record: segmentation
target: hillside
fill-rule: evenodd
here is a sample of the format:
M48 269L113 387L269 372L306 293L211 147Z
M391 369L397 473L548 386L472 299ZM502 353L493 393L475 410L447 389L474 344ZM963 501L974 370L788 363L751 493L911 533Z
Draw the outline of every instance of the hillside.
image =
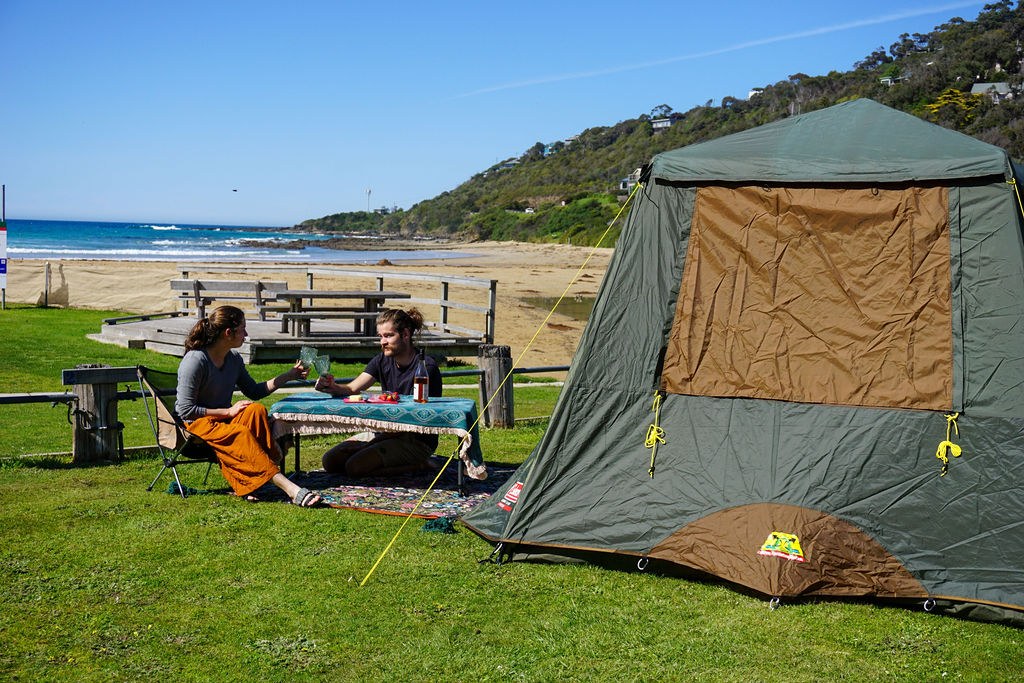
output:
M660 152L715 138L800 113L816 110L850 99L866 97L1006 149L1016 159L1024 158L1024 61L1024 7L1008 0L987 5L974 22L955 17L926 34L901 34L889 48L878 47L847 71L815 76L800 73L766 86L748 100L730 97L679 113L666 104L616 125L586 129L572 140L531 146L521 156L482 171L451 191L391 213L347 212L302 222L300 229L388 235L428 235L469 239L536 241L594 244L614 216L624 195L619 182ZM990 95L970 93L974 83L1007 83L1014 97L995 102ZM604 244L613 244L616 232Z

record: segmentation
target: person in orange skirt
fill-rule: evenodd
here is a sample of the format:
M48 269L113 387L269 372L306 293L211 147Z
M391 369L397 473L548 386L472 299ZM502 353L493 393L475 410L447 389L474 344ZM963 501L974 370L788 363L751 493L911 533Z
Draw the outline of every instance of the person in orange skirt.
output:
M319 495L292 482L280 471L282 453L272 437L267 409L259 401L290 380L303 379L307 374L300 361L287 371L263 383L258 383L249 375L241 356L236 350L246 339L246 323L243 312L234 306L221 306L193 326L185 342L186 353L179 365L175 408L188 430L209 444L217 455L223 475L237 496L248 496L269 481L281 489L294 504L304 507L316 506L321 500ZM241 391L248 399L232 403L235 390Z

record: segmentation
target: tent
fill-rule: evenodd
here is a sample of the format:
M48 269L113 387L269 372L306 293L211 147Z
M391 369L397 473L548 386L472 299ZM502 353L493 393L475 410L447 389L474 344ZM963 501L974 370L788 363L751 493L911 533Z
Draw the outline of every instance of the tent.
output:
M1024 624L1024 242L1015 167L1003 150L863 98L658 155L646 171L546 433L510 481L463 522L511 559L544 555L716 576L753 593L780 600L823 597L888 601L971 618Z

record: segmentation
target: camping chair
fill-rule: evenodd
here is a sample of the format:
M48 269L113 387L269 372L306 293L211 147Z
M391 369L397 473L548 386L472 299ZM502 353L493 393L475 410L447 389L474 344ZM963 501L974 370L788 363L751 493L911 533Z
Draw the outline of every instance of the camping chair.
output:
M200 463L208 463L203 483L204 488L213 464L218 462L216 455L208 444L187 430L183 422L174 410L177 382L177 374L155 370L141 365L136 368L147 414L164 465L146 490L151 491L167 469L171 469L181 497L186 497L186 489L182 486L177 469L177 465Z

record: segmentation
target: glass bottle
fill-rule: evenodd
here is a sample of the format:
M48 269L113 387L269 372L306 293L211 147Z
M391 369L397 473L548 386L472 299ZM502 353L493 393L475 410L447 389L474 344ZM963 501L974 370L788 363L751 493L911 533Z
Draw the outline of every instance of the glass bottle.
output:
M429 388L429 381L424 358L423 351L420 350L414 375L413 382L413 401L420 403L424 403L428 402Z

